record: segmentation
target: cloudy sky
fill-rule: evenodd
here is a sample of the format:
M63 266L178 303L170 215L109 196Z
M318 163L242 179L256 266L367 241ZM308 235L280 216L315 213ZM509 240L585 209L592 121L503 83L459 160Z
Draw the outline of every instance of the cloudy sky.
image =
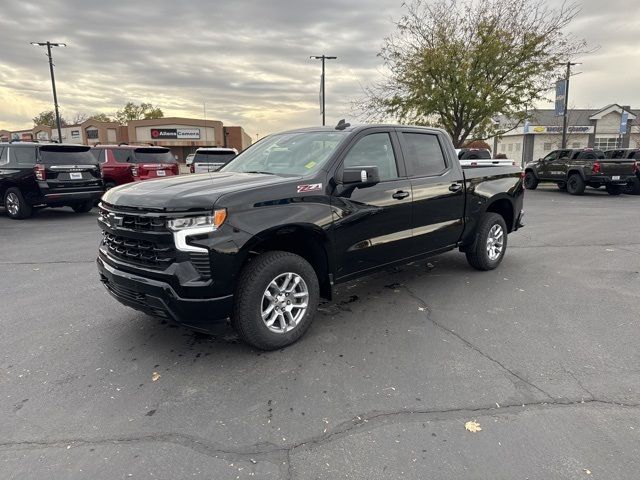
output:
M308 56L324 53L340 57L327 65L327 123L352 116L350 102L361 93L361 87L380 75L380 60L376 57L384 36L393 31L393 21L403 13L402 0L271 0L267 1L155 0L151 1L109 0L4 0L0 9L0 129L29 128L34 114L51 108L50 78L44 51L28 43L47 40L68 43L68 47L54 50L59 101L64 116L72 118L76 112L112 114L127 101L150 102L162 108L167 116L202 117L204 101L208 118L241 125L253 136L292 127L319 124L318 91L320 64ZM582 0L582 12L570 29L600 49L584 58L570 89L572 106L597 108L613 102L640 108L640 11L637 0ZM548 0L554 6L562 0Z

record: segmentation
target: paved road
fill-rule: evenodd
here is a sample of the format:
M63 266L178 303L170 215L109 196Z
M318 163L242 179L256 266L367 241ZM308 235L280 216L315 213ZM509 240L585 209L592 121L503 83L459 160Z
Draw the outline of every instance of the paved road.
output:
M550 186L526 193L527 228L509 237L508 255L498 271L482 273L469 269L463 256L455 252L341 286L337 301L322 305L317 320L302 341L282 351L261 353L238 343L230 330L223 328L213 337L199 335L145 316L117 304L98 283L94 259L99 236L93 214L77 215L66 209L43 211L30 221L14 222L0 214L0 476L4 479L109 479L125 478L288 479L636 479L640 470L640 197L613 197L590 189L585 197L572 197ZM483 430L471 434L464 424L475 419Z

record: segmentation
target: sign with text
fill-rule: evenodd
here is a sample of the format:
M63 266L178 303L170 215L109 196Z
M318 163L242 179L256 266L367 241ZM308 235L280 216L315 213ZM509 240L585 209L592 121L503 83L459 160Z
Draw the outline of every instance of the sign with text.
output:
M200 128L152 128L150 132L152 139L156 140L173 139L200 139Z
M565 113L565 104L567 84L567 79L561 79L556 82L555 112L555 116L563 116Z
M541 134L562 134L562 126L531 126L528 133ZM589 134L594 133L594 126L567 126L567 134Z

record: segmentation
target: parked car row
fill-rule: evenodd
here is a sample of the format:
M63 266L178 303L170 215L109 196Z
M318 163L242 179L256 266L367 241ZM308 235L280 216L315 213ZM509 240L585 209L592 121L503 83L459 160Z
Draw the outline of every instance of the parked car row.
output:
M30 217L34 210L47 207L71 207L78 213L88 212L99 200L105 191L122 184L179 175L179 166L169 148L159 146L121 145L99 145L94 147L66 144L27 142L0 143L0 201L10 218L21 219ZM200 148L192 156L191 173L214 172L236 157L238 151L228 148Z
M588 148L581 149L570 149L554 150L543 158L529 163L525 166L525 175L524 184L526 189L535 190L540 183L556 183L559 188L573 195L579 195L583 194L587 186L598 189L603 186L610 195L618 195L622 193L640 194L640 175L636 158L638 149L621 149L604 151Z

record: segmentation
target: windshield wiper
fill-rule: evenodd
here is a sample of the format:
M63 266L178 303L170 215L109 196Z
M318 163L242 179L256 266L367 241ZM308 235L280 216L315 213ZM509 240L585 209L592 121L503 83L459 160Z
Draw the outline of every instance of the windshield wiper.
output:
M241 173L257 174L261 174L276 175L275 173L266 171L244 171Z

